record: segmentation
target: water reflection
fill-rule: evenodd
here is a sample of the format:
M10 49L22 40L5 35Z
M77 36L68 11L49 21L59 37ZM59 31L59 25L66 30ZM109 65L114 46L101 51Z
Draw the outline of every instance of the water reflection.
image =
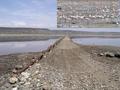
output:
M120 46L120 38L75 38L77 39L73 39L73 41L79 44L88 45L103 45L116 46Z
M14 53L18 53L31 52L39 52L46 49L51 45L54 44L57 39L49 39L51 40L39 41L32 41L16 42L0 42L0 55L5 55ZM120 38L74 38L73 41L79 44L88 45L104 45L115 46L119 46L120 48Z
M31 41L17 42L0 42L0 55L10 54L12 53L16 53L31 52L37 52L47 49L51 44L52 46L53 42L54 44L57 39L49 39L51 40L39 41Z

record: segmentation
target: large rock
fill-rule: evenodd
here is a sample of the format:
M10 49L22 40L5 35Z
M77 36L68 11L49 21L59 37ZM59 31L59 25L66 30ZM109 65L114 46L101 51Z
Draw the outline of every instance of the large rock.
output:
M23 68L23 66L21 65L16 65L15 68L17 70L19 70Z
M18 78L16 77L11 77L9 80L10 85L11 84L15 84L18 80Z
M100 56L104 56L104 53L99 53L98 55Z
M105 52L105 56L108 57L114 57L115 56L114 53L109 52Z
M119 53L115 53L115 57L120 58L120 53L118 52Z

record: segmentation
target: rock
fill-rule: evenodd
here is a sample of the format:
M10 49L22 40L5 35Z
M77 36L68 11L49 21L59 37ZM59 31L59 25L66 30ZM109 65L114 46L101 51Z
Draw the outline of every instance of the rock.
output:
M60 7L58 7L57 10L62 10L62 8Z
M104 53L99 53L98 55L100 56L104 56Z
M26 72L22 72L21 74L24 78L28 78L30 75L30 73Z
M17 71L18 70L14 69L13 68L12 73L17 73Z
M32 59L35 59L35 57L32 57Z
M38 74L39 72L40 71L35 71L35 74Z
M27 82L23 85L30 85L32 83L29 82Z
M9 80L10 85L11 84L15 84L18 80L19 79L15 77L11 77Z
M21 65L16 65L15 68L17 70L19 70L23 68L23 66Z
M26 79L28 79L30 75L28 72L22 72L21 75L20 81L24 83L25 81L26 83Z
M11 89L13 90L18 90L18 87L14 87L14 88Z
M41 90L52 90L52 89L49 84L45 83L41 86Z
M37 59L32 59L31 61L33 64L36 60Z
M114 57L115 56L114 53L109 52L105 52L105 56L108 57Z
M115 57L120 58L120 53L115 53Z
M48 56L44 55L43 57L46 58Z

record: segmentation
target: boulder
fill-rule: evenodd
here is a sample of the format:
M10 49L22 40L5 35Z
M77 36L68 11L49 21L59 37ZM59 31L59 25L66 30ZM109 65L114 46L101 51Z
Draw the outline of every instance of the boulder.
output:
M104 53L106 57L114 57L115 56L114 53L108 52L106 52Z
M118 52L119 53L115 53L115 57L120 58L120 53Z
M11 77L9 80L10 85L11 84L15 84L18 80L18 78L16 77Z
M21 65L16 65L15 68L17 70L19 70L23 68L23 66Z
M100 56L104 56L104 53L99 53L98 55Z

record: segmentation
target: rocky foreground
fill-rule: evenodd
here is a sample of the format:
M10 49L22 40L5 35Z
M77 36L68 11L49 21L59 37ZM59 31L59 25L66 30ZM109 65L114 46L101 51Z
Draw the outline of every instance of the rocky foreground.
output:
M57 22L57 26L61 28L71 28L78 27L76 28L85 27L119 27L119 22L120 24L119 19L120 21L119 16L119 1L117 0L56 0L58 1L57 4L57 20L58 18Z
M120 56L119 51L120 53L120 49L119 47L97 46L87 46L79 45L73 42L70 38L66 37L58 41L45 52L44 53L42 57L40 58L35 59L35 61L33 65L32 64L21 72L18 72L21 67L22 66L17 66L15 70L10 74L7 77L5 82L1 85L0 90L120 90Z

